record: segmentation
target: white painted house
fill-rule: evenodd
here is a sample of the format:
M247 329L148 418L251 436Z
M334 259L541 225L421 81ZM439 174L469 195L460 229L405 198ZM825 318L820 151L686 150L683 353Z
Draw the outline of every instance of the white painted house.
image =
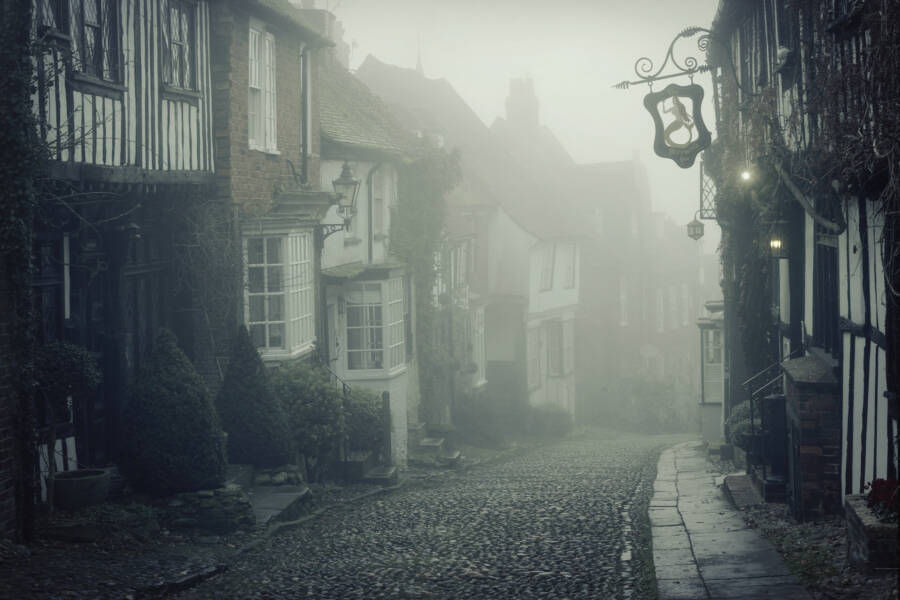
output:
M392 215L397 203L398 167L403 157L403 136L380 101L337 61L325 58L320 73L321 127L322 143L321 186L329 186L348 166L360 183L354 213L345 226L325 237L321 260L325 314L324 342L330 369L349 385L390 394L393 463L402 468L407 462L407 423L418 421L418 380L412 348L413 342L412 289L406 268L390 253L389 236ZM334 207L323 220L323 224L340 224L345 222Z

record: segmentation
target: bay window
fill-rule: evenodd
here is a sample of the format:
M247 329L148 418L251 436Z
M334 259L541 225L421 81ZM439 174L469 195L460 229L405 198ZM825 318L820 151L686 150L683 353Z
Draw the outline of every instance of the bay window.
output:
M404 287L402 278L396 278L381 282L362 282L350 284L346 289L347 365L348 370L376 370L385 368L392 369L403 365L406 361L404 307Z
M250 237L245 240L246 272L245 299L245 318L252 342L264 354L293 354L311 347L314 340L313 310L314 306L312 256L312 235L307 233Z

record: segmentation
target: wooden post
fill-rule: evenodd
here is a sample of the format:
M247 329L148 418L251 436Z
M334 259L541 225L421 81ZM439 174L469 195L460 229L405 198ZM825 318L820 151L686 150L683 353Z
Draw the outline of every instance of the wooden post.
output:
M389 467L392 466L392 444L391 440L392 434L392 429L390 403L390 393L385 390L382 394L382 414L384 422L384 444L383 449L385 466Z

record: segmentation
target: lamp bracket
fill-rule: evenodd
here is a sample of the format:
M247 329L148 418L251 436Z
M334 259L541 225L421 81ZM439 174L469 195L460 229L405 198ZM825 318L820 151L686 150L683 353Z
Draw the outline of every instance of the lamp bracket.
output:
M670 43L662 64L656 69L653 61L647 57L641 57L636 60L633 68L638 79L633 81L624 80L612 86L617 89L627 89L632 85L646 83L651 86L655 81L685 76L693 80L694 75L711 71L712 67L706 62L702 62L692 53L679 60L674 51L680 40L693 38L698 35L696 42L697 50L703 53L707 52L710 41L714 42L722 48L727 56L731 74L737 86L748 96L760 96L744 87L738 77L729 45L722 40L716 37L710 29L696 26L691 26L679 32ZM671 62L672 72L663 74Z
M349 229L349 219L343 223L337 224L321 224L316 226L320 233L322 241L327 238L327 237L336 232Z

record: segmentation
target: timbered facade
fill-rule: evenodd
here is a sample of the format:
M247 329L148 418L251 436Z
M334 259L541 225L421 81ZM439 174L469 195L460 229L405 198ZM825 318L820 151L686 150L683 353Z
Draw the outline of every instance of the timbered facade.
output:
M212 199L214 160L211 95L210 42L210 4L204 0L33 0L33 38L37 42L34 57L36 84L33 106L49 160L48 179L39 183L42 198L35 229L33 284L40 340L64 339L84 346L96 354L103 369L103 387L90 402L75 405L68 423L58 425L62 439L56 453L59 466L104 465L115 457L117 419L127 399L127 388L146 359L158 328L172 328L189 354L195 354L194 338L203 338L189 266L189 248L200 227L192 216Z
M777 0L749 3L721 1L711 44L711 62L719 68L715 78L720 162L760 176L757 186L748 185L747 194L757 194L765 213L784 220L777 247L782 251L772 257L773 306L778 319L774 337L783 367L787 411L788 497L796 516L806 519L841 507L844 495L861 493L871 480L898 476L898 419L895 376L896 350L889 341L897 319L897 296L885 258L897 255L888 203L897 199L885 193L886 175L875 151L869 171L861 176L847 156L846 131L865 140L880 140L881 120L892 117L882 109L897 103L896 86L882 85L884 74L875 74L880 35L886 35L891 3L823 1L788 2ZM761 237L774 236L774 219L770 216ZM874 144L869 141L854 160L863 160ZM734 223L723 224L726 239ZM720 175L724 184L730 170Z

